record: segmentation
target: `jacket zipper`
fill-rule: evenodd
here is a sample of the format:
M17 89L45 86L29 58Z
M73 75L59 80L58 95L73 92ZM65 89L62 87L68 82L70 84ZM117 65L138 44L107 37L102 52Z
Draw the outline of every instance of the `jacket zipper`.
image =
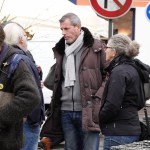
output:
M71 87L72 89L72 96L73 108L73 112L74 110L74 104L73 93L73 86Z

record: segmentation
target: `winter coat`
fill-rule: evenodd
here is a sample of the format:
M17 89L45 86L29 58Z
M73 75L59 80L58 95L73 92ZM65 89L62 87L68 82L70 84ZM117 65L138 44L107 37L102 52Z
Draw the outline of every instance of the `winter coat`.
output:
M142 99L141 84L141 80L139 75L137 71L130 63L132 63L132 60L124 56L119 56L112 61L107 69L107 70L109 74L109 78L107 83L105 87L103 98L104 102L100 110L99 116L100 122L99 120L101 130L104 135L109 135L113 136L118 135L128 135L126 136L133 135L140 135L141 131L139 121L138 110L141 109L140 102L141 104Z
M88 131L100 131L99 125L98 122L98 115L103 91L102 80L103 80L102 71L106 64L105 57L104 47L105 45L99 40L94 39L92 35L88 29L83 27L82 26L82 30L84 31L84 37L83 39L84 43L82 49L81 58L79 68L79 76L80 88L82 107L82 126L83 130ZM62 85L61 87L62 82L64 79L62 72L62 63L65 52L65 42L64 38L61 38L60 40L53 49L56 60L56 66L54 82L53 94L51 102L51 108L54 114L56 110L60 110L61 104L61 91Z
M44 102L43 93L41 87L41 83L40 78L41 78L35 63L34 59L32 55L29 51L26 52L19 48L19 47L15 45L12 47L14 47L18 50L17 52L19 55L20 53L22 57L26 57L26 63L27 63L29 68L31 68L31 71L33 75L39 90L40 96L40 102L30 114L28 114L27 119L28 120L26 120L31 127L34 126L42 125L42 124L45 119L45 109Z
M2 52L0 54L0 92L1 96L0 97L0 149L7 150L20 150L23 144L23 118L29 114L38 104L40 101L40 97L39 93L38 88L32 75L26 64L25 64L23 60L20 61L18 66L14 73L12 75L9 81L7 77L9 67L8 63L11 58L13 54L17 52L18 51L14 48L5 44L2 48Z

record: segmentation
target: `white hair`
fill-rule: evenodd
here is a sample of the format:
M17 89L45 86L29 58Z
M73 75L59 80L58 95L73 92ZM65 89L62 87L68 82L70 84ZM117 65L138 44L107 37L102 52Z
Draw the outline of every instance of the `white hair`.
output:
M19 43L19 38L23 36L24 36L24 31L23 26L22 28L19 24L15 23L9 23L5 25L4 28L3 27L6 37L5 38L5 42L11 45L18 45Z

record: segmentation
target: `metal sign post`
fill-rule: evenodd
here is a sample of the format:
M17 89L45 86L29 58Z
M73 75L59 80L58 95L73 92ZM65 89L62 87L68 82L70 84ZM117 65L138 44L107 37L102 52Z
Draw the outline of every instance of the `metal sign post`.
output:
M109 30L108 37L109 39L113 34L113 23L112 19L109 19L109 26L108 30L109 28L108 32Z
M112 35L113 28L113 24L112 19L108 19L109 23L108 30L109 30L108 34L108 38L110 38ZM108 5L108 0L104 0L104 8L107 9Z
M90 0L91 5L94 10L97 14L103 18L105 18L109 20L109 37L113 36L112 35L113 29L113 24L112 19L114 19L122 16L128 12L129 11L132 4L133 0Z

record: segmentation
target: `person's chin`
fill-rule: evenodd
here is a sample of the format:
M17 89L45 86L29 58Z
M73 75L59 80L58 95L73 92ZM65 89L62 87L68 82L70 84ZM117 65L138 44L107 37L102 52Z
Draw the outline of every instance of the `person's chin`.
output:
M66 41L66 43L67 45L71 45L73 43L70 41Z

